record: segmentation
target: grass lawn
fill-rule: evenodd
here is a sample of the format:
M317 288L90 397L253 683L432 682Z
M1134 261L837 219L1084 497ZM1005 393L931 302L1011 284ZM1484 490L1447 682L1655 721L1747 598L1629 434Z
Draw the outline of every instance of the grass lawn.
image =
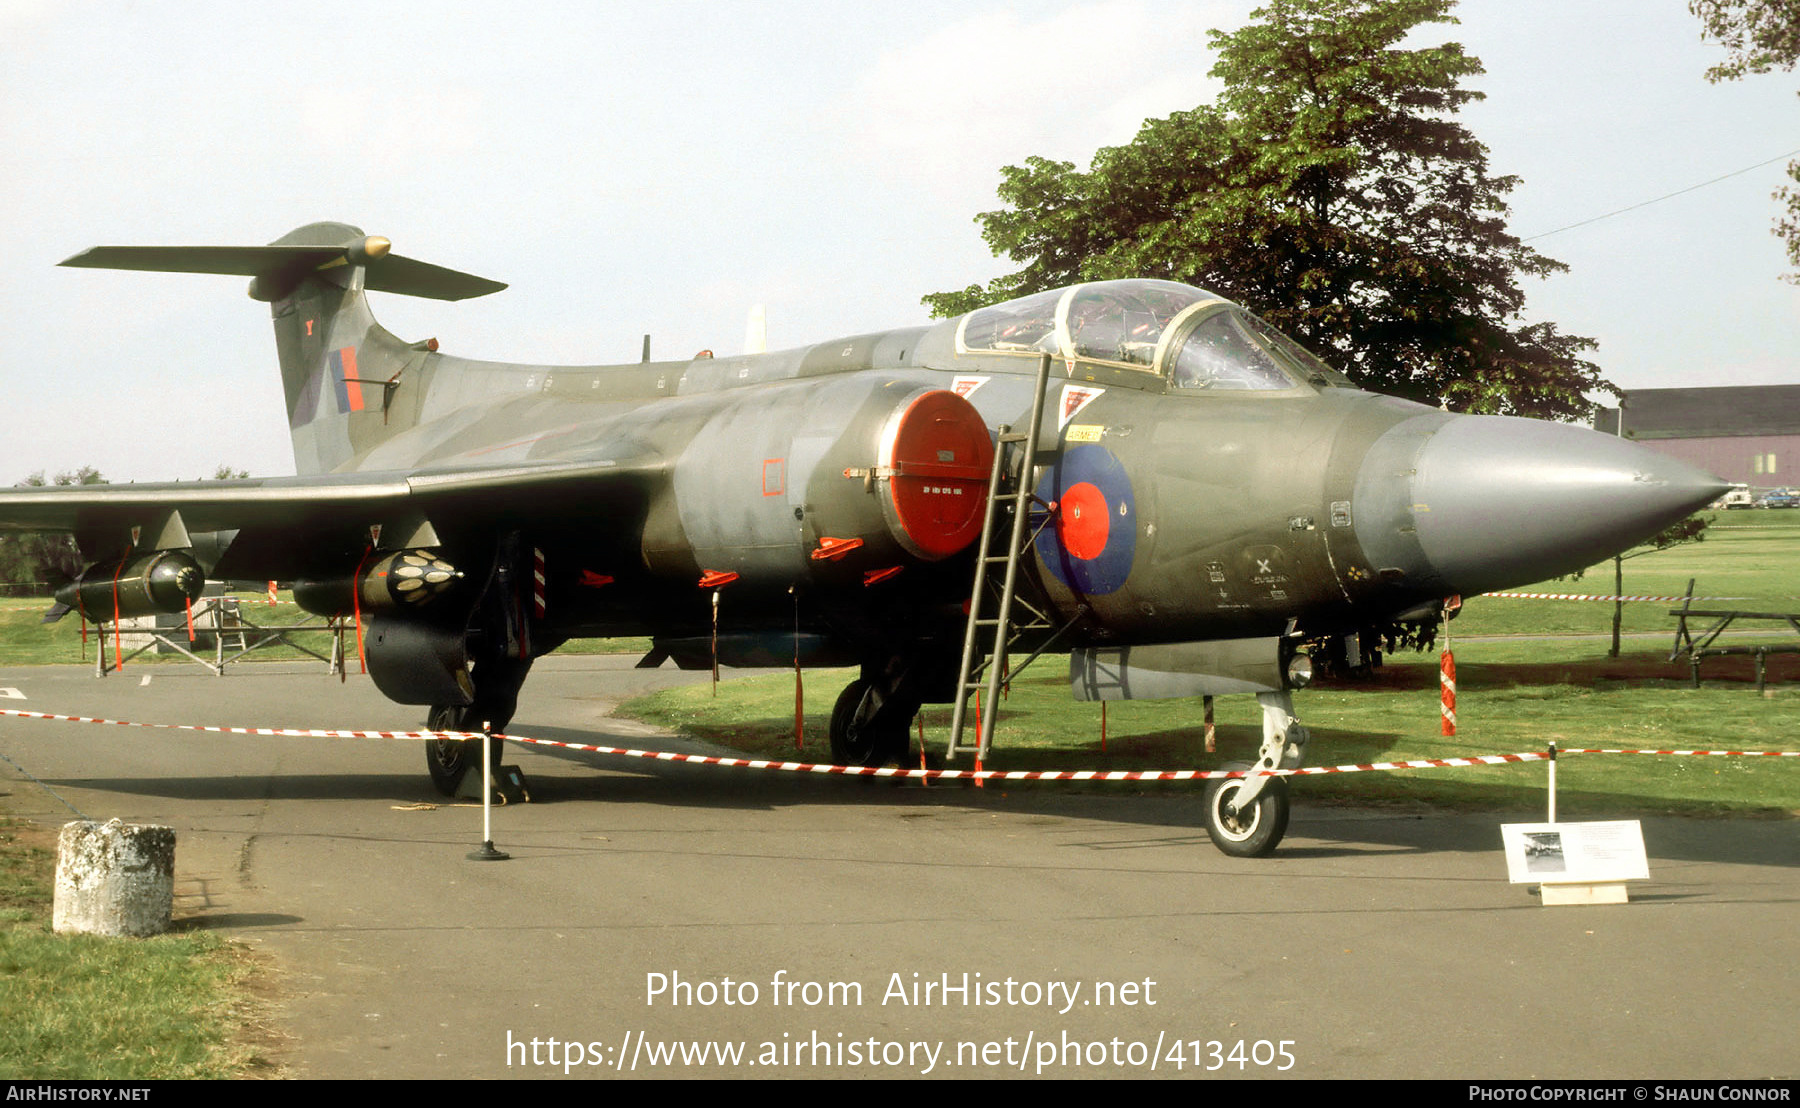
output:
M1296 695L1297 710L1314 735L1305 764L1331 765L1543 751L1551 740L1563 750L1583 748L1795 750L1792 720L1800 717L1800 665L1789 664L1769 697L1757 697L1747 675L1690 690L1683 671L1652 652L1605 658L1605 644L1588 644L1588 657L1571 657L1567 647L1482 642L1457 647L1459 735L1440 736L1437 657L1401 658L1370 680L1319 686ZM1198 700L1120 702L1107 705L1105 750L1101 749L1101 705L1070 702L1062 658L1052 658L1020 679L1000 712L994 755L986 768L1012 770L1083 769L1123 770L1216 768L1253 759L1261 735L1258 705L1247 695L1217 699L1218 753L1206 755ZM1800 814L1800 759L1582 755L1559 762L1559 814ZM806 749L794 752L792 675L765 676L722 684L716 701L703 685L663 691L625 704L622 712L762 757L826 761L829 709L854 670L819 670L806 673ZM1546 766L1528 764L1374 772L1306 778L1293 783L1299 797L1369 804L1404 802L1484 809L1542 809ZM940 750L948 734L949 708L931 706L923 714L927 747ZM1080 787L1141 790L1190 785L1106 784Z
M1628 559L1623 563L1625 595L1682 595L1690 578L1696 579L1695 596L1747 598L1725 602L1697 602L1694 606L1800 612L1800 510L1755 510L1709 513L1711 521L1702 541ZM1471 598L1467 610L1451 625L1454 636L1501 634L1610 633L1613 604L1600 602L1557 602ZM1547 581L1517 591L1612 595L1615 589L1611 562L1590 568L1580 578ZM1666 613L1678 604L1626 603L1622 631L1673 635L1674 620Z
M7 820L0 822L0 1080L55 1079L197 1079L238 1077L268 1071L268 1064L245 1043L246 1007L241 985L255 970L245 954L204 931L178 932L145 940L56 935L50 931L55 861L55 831Z
M1627 604L1624 631L1655 637L1627 639L1621 658L1606 657L1608 634L1614 606L1609 603L1471 598L1451 628L1458 669L1458 736L1439 735L1438 656L1401 653L1366 681L1329 682L1296 694L1297 711L1314 734L1306 764L1327 765L1540 751L1553 739L1561 748L1800 749L1800 654L1770 658L1768 697L1756 696L1748 659L1708 659L1702 689L1689 689L1686 665L1667 662L1675 625L1666 602ZM1107 748L1100 745L1101 706L1069 700L1064 659L1047 657L1021 678L1002 710L991 769L1187 769L1250 760L1260 741L1260 715L1252 697L1218 698L1219 752L1204 754L1198 700L1122 702L1107 706ZM1559 814L1722 813L1800 815L1800 759L1587 755L1559 763ZM1800 611L1800 511L1720 512L1704 541L1625 561L1626 594L1681 595L1693 576L1696 595L1749 597L1718 606ZM706 686L669 690L627 703L622 712L760 756L828 760L825 737L831 705L854 671L806 672L806 749L796 756L793 743L793 678L783 675L729 682L714 701ZM1441 806L1542 810L1546 766L1531 764L1361 773L1295 781L1298 796L1359 803L1422 802ZM1518 591L1612 594L1611 563L1574 580L1549 581ZM927 746L940 749L948 734L949 708L933 707L924 713ZM1190 787L1100 785L1104 788Z
M0 665L93 664L101 638L90 625L84 643L81 622L72 615L50 625L40 622L52 601L34 598L0 598ZM288 626L320 621L294 604L284 591L273 606L267 604L263 593L240 597L243 618L255 626ZM651 649L648 638L574 640L558 648L557 654L643 653ZM255 650L245 661L317 661L303 651L278 643ZM325 657L331 656L331 633L320 630L290 633L296 641ZM128 660L127 664L193 664L179 653L148 651ZM217 657L209 634L192 650L208 662ZM345 653L355 665L355 640L353 630L345 635ZM225 653L228 658L239 649L235 635L227 632ZM104 644L110 658L114 643L108 634ZM127 655L134 648L127 642L122 649ZM172 633L180 642L184 632ZM254 642L254 631L245 631Z

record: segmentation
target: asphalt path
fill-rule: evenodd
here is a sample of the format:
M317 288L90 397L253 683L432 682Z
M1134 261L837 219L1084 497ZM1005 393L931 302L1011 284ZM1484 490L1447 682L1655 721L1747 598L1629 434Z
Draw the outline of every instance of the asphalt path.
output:
M1055 787L924 787L509 749L531 784L532 804L495 809L494 838L510 861L469 861L481 838L480 810L434 794L416 741L252 737L0 718L0 751L87 816L177 828L177 919L254 945L272 965L282 1060L294 1076L327 1078L850 1077L1765 1078L1800 1074L1793 1029L1800 1024L1800 822L1646 819L1651 880L1633 884L1630 905L1548 908L1507 880L1498 824L1536 816L1362 811L1307 805L1302 781L1288 839L1272 859L1231 860L1206 841L1193 785L1076 793ZM236 666L222 679L188 666L139 665L100 680L77 667L0 668L0 707L165 723L409 730L423 713L387 702L358 675L341 684L315 665ZM608 714L619 698L697 675L630 669L630 658L548 658L528 683L513 731L542 738L682 750L703 748ZM11 813L55 824L74 816L15 766L0 763Z

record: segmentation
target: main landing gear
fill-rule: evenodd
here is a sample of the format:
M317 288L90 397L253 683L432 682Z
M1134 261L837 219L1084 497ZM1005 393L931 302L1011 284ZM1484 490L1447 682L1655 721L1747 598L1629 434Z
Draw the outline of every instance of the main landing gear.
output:
M471 771L480 772L482 756L479 739L460 740L438 738L426 741L427 769L434 787L442 796L455 796L465 774ZM483 731L479 721L473 723L469 706L433 705L428 715L425 728L434 731ZM490 736L486 741L490 744L492 764L499 765L504 741Z
M917 667L903 659L894 659L884 666L864 665L861 677L851 682L839 696L832 712L829 735L831 756L835 764L876 768L905 760L911 749L911 724L925 700L918 686L920 678Z
M1272 775L1210 780L1203 793L1206 829L1214 844L1225 854L1237 857L1260 857L1272 852L1284 836L1289 821L1290 805L1286 779ZM1255 765L1236 764L1226 768L1248 772L1298 768L1310 733L1294 716L1290 692L1282 691L1256 694L1263 711L1264 739Z
M908 756L911 744L910 725L921 705L891 696L883 697L875 684L859 679L846 686L833 707L829 735L831 756L836 765L876 768L902 761Z
M504 743L492 734L504 730L516 709L518 694L531 667L531 659L499 658L478 660L469 675L476 691L469 705L433 705L427 719L427 730L487 733L492 767L500 767ZM456 796L465 774L482 772L482 740L432 739L426 742L427 769L436 790L444 796Z

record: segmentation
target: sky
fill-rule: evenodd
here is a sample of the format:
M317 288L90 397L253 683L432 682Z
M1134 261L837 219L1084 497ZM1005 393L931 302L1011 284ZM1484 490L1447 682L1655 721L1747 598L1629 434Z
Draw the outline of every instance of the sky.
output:
M477 3L315 0L303 6L67 0L0 0L0 385L10 416L0 437L0 484L92 465L113 480L196 479L225 465L261 476L293 472L270 323L239 278L58 269L56 262L96 244L260 245L313 220L344 221L393 240L393 252L510 283L498 295L454 304L372 293L375 316L408 342L436 336L448 354L557 364L637 361L646 332L658 358L741 350L747 310L765 305L770 349L927 321L920 296L988 280L1014 267L985 248L974 216L995 207L1000 168L1036 154L1086 165L1097 148L1129 142L1141 122L1213 100L1208 30L1241 27L1256 4L1242 0L922 0L903 5L841 0ZM1602 375L1623 388L1800 383L1800 287L1781 282L1786 253L1770 232L1785 160L1574 230L1533 237L1800 150L1800 74L1776 73L1713 86L1702 75L1722 57L1680 0L1464 0L1451 23L1420 28L1416 43L1459 42L1486 66L1459 120L1488 147L1491 173L1516 176L1509 228L1570 271L1526 284L1528 320L1596 339Z

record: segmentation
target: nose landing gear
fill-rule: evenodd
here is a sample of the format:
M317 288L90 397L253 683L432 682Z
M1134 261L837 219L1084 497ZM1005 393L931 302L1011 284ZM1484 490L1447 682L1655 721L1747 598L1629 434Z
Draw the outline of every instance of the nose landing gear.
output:
M1266 774L1209 781L1203 793L1205 826L1216 848L1233 857L1260 857L1271 853L1285 835L1291 811L1286 778ZM1256 765L1235 764L1226 768L1251 772L1298 768L1310 733L1295 717L1289 691L1257 693L1263 712L1264 737Z

